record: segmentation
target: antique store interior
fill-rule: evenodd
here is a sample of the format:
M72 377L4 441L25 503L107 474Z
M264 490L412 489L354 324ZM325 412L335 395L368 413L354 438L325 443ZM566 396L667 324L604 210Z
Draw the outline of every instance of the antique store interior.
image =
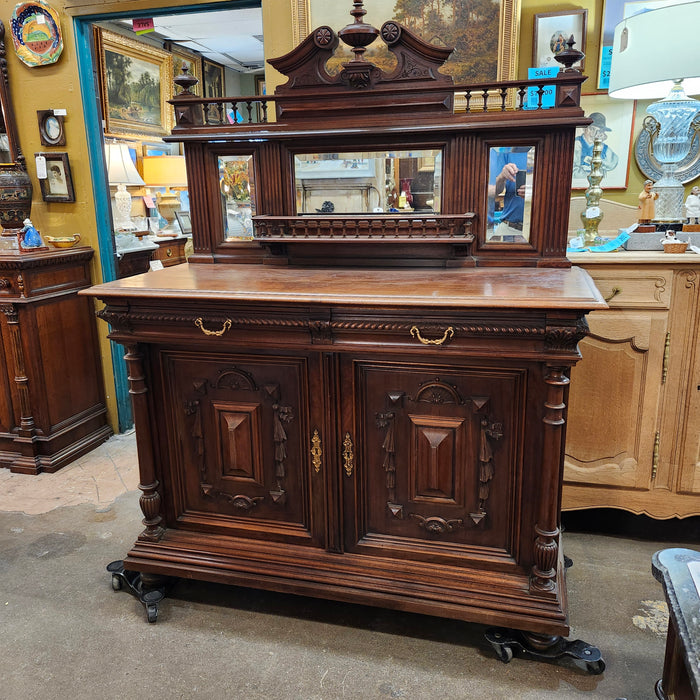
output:
M0 659L3 698L105 698L120 695L189 698L602 698L700 697L700 564L684 590L654 554L673 548L700 551L700 104L679 95L690 115L665 147L660 95L642 91L659 76L682 71L687 95L700 95L700 53L690 31L700 20L700 2L589 0L555 5L537 0L338 0L206 0L184 4L160 0L34 0L3 9L6 80L0 87L4 135L0 133L0 349L5 370L0 402L0 608L8 643ZM500 646L491 630L531 621L532 647ZM343 103L342 81L379 96ZM649 43L669 45L668 62L645 63ZM363 49L366 21L389 47ZM477 485L474 506L456 512L471 476ZM461 580L491 593L450 598ZM318 465L332 449L338 452L335 476ZM467 455L479 466L466 478L456 467ZM504 486L499 462L507 452L514 465ZM337 33L351 47L330 61ZM297 484L291 466L296 458L309 465ZM212 482L209 459L213 455L224 476ZM509 203L509 190L525 203L518 215ZM364 471L363 462L382 464L380 477ZM125 557L144 578L118 569ZM379 71L361 73L364 60L376 61ZM411 29L392 36L393 18ZM450 83L483 87L453 91Z

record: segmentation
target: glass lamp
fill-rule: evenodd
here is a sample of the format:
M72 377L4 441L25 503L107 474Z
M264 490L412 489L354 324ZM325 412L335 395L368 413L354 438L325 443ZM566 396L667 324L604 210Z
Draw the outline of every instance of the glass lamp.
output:
M105 153L109 184L116 185L117 189L114 195L114 226L116 231L132 231L136 228L131 219L132 198L126 186L144 186L144 181L139 174L131 158L127 144L114 142L105 144Z
M174 224L175 213L180 207L179 193L173 188L182 189L187 188L187 176L184 156L174 155L163 155L161 156L148 156L143 158L142 162L144 179L147 186L165 188L165 192L156 192L156 198L158 211L168 222L165 231L170 232L177 231Z
M616 26L610 75L609 93L611 97L625 99L663 99L650 105L647 110L659 123L659 130L653 145L653 151L662 168L662 177L653 185L659 196L656 205L655 220L669 222L682 222L683 186L676 174L677 166L689 153L692 141L691 123L700 109L700 102L687 96L700 93L700 45L697 28L700 18L700 2L689 2L640 13L624 20Z

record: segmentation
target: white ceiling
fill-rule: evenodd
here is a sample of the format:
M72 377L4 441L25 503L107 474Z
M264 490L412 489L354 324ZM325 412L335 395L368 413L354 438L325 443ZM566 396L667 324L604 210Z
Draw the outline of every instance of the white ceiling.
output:
M153 17L156 35L165 40L171 40L185 47L198 52L207 58L240 72L249 72L260 71L264 66L262 8L242 8L229 10L179 14ZM126 24L131 25L130 20Z

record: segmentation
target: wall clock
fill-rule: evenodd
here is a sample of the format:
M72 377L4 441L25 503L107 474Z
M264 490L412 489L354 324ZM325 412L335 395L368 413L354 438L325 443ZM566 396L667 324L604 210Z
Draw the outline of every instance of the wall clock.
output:
M64 117L61 115L55 115L53 110L38 110L37 113L41 143L46 146L64 146L66 141L64 127Z

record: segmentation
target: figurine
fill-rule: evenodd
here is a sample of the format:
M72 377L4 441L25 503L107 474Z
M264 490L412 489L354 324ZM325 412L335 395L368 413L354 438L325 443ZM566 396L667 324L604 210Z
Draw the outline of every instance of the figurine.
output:
M30 219L28 218L23 221L24 225L22 229L22 246L25 248L38 248L43 247L44 244L38 231L33 225Z
M685 202L686 214L688 224L700 224L700 187L694 186L692 189Z
M640 203L639 206L639 213L638 224L650 224L655 215L655 201L659 196L657 192L652 191L653 184L654 184L652 180L646 180L644 184L644 190L640 193L639 198Z

